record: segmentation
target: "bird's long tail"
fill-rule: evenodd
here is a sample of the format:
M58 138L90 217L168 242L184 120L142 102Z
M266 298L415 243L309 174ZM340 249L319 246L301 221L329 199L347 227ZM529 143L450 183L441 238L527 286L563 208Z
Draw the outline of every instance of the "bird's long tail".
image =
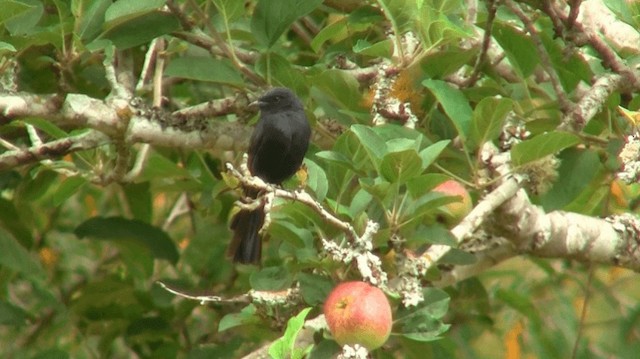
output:
M265 217L264 207L260 205L257 209L251 210L241 209L234 217L231 224L231 229L235 232L227 254L233 257L233 261L237 263L250 264L259 263L261 258L261 248L262 240L259 232L263 225Z

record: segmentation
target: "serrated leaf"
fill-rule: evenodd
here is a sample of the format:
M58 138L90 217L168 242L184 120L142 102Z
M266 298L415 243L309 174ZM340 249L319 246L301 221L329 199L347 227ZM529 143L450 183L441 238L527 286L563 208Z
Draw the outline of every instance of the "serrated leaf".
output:
M516 166L522 165L542 158L548 155L554 154L562 150L575 145L581 142L580 138L573 134L566 132L552 132L548 133L542 134L533 138L517 144L511 149L511 156L513 164Z
M480 101L474 110L473 115L471 129L469 139L469 149L477 149L486 142L496 139L500 134L504 122L507 116L512 109L513 104L511 100L505 98L487 97Z
M256 40L264 46L270 48L289 27L294 21L303 16L308 14L321 4L323 0L259 0L254 10L253 16L251 20L251 30Z
M188 56L186 57L179 57L172 60L167 67L164 74L168 76L210 82L227 84L235 86L240 86L244 84L243 80L236 69L231 65L230 61L226 60L216 59L209 57Z
M120 217L94 217L87 220L81 224L74 230L74 234L80 239L87 238L102 240L122 241L128 243L134 244L146 249L156 258L165 259L175 264L179 258L176 246L166 232L159 228L138 220L132 220Z
M452 87L447 83L443 81L431 79L427 79L422 82L423 85L431 91L438 101L446 114L452 122L457 130L460 137L461 137L464 142L468 136L473 112L468 101L461 91Z

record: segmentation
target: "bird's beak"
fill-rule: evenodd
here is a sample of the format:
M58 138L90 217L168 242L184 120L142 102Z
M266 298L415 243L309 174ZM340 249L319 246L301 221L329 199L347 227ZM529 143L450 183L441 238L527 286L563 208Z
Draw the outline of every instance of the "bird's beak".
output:
M259 100L257 100L252 102L249 105L249 107L254 108L259 108L260 106L261 105L265 103Z

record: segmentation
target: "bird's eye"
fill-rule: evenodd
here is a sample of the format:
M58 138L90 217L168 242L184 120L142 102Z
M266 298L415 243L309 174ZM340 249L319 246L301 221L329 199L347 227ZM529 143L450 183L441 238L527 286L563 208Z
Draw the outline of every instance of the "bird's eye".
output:
M277 96L274 98L275 102L280 102L281 98L281 96Z

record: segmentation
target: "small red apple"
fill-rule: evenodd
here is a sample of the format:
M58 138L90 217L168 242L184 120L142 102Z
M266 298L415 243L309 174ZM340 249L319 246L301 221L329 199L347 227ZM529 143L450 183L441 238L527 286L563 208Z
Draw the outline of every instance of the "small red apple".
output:
M349 345L360 344L368 350L373 350L383 345L390 335L392 324L392 316L391 309L388 299L380 289L365 282L352 281L342 283L335 287L326 300L323 309L331 334L340 345Z
M459 182L450 179L443 182L434 188L433 191L441 193L448 196L459 196L460 198L458 201L449 203L444 206L448 213L445 216L445 224L457 224L472 210L472 201L470 196L466 189Z

